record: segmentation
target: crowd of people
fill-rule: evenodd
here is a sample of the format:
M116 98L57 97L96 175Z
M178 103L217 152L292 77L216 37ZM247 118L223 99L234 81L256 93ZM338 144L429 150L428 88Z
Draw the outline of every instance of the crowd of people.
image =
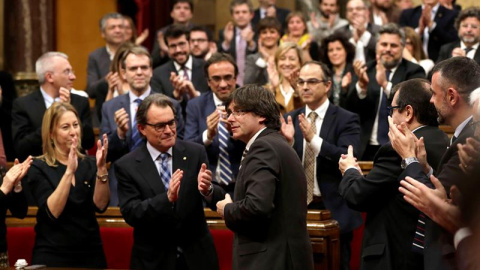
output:
M217 253L204 216L205 206L219 213L234 233L233 269L313 269L312 249L306 227L307 209L327 209L340 226L340 269L350 269L352 233L364 223L360 212L367 213L360 260L362 269L476 269L480 264L478 257L480 202L475 192L478 187L480 141L480 6L462 8L450 1L424 0L417 8L409 1L379 0L347 0L345 18L340 17L337 0L321 0L309 15L276 6L275 0L260 0L256 11L249 0L231 0L229 10L232 19L219 32L216 42L210 29L192 23L194 6L191 0L174 0L170 14L173 23L157 31L151 54L142 44L149 35L148 29L138 35L133 20L118 13L108 13L101 18L99 25L105 45L89 53L86 90L80 94L72 89L76 76L66 54L59 52L45 52L35 64L40 90L16 99L0 87L3 138L0 142L0 165L5 169L7 160L17 159L9 170L3 169L0 191L0 266L8 266L5 219L8 208L15 217L24 218L28 204L38 206L35 243L32 263L60 267L107 268L95 212L104 212L108 206L118 206L126 222L134 229L131 269L218 269ZM372 170L365 176L358 164L358 160L373 161ZM449 125L455 130L451 139L439 128L439 124ZM92 118L97 118L101 137L95 142ZM85 93L96 102L92 114ZM94 148L95 156L85 154Z

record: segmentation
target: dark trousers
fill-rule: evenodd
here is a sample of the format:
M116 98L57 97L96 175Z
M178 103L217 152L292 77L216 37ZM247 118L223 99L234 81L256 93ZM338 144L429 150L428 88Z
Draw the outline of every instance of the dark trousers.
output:
M351 248L351 244L353 237L353 232L350 232L346 233L341 233L340 236L340 270L349 270L350 268Z

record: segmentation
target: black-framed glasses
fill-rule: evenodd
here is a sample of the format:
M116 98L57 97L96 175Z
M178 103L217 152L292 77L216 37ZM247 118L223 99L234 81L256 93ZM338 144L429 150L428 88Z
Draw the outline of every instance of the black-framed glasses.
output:
M156 132L163 132L167 126L172 130L176 128L176 120L174 119L167 122L162 123L158 123L154 124L146 123L147 126L149 126L153 127Z
M227 111L227 118L231 116L229 115L233 115L234 118L236 118L244 115L249 112L251 111L245 110L237 110L235 111Z
M404 106L400 106L396 105L398 106L387 106L389 116L392 116L393 114L393 110L395 109L399 109L403 107Z
M324 83L328 81L327 80L309 79L305 80L301 79L298 79L296 83L297 86L299 87L303 87L306 82L308 88L309 87L313 87L320 83Z
M480 125L480 121L473 121L469 123L470 127L474 130L476 130L476 128Z

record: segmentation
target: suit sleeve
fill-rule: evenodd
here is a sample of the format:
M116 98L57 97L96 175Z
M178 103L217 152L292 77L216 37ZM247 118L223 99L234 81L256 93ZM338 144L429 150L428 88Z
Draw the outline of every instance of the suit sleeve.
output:
M436 61L436 63L438 63L442 61L452 57L450 49L450 44L444 44L440 49L439 55Z
M27 112L28 107L24 104L20 104L18 99L14 101L12 109L12 134L14 145L15 153L17 157L21 160L26 159L30 154L32 148L36 148L42 145L41 132L41 127L37 128L33 128L33 123L31 123L30 119Z
M108 140L108 150L107 161L115 161L124 155L129 152L128 144L126 139L122 141L118 136L117 132L116 125L113 118L115 112L110 112L108 106L105 106L111 103L104 103L102 107L102 118L100 131L100 135L107 134Z
M261 57L255 57L255 55L248 55L246 59L245 66L244 84L262 84L265 80L266 79L261 77L263 77L263 73L265 69L260 67L256 65L256 61Z
M181 104L177 101L172 99L175 109L176 116L177 122L177 137L182 140L183 140L185 131L185 123L183 115L183 112Z
M103 81L106 82L105 78L101 78L100 73L98 70L98 66L97 61L94 56L90 54L88 59L87 68L87 88L86 90L90 98L96 98L98 85Z
M26 216L28 208L27 201L25 195L24 190L18 193L14 192L13 189L12 190L9 194L5 195L1 190L0 193L0 204L2 205L6 205L6 206L10 211L14 217L22 219ZM0 186L3 182L3 177L1 181L0 182ZM3 170L1 174L3 175Z
M174 219L174 205L168 201L167 192L160 193L150 198L144 198L141 193L139 185L136 179L138 179L139 175L134 175L135 170L130 163L130 165L116 162L114 165L115 173L118 183L118 195L120 203L120 208L123 216L126 222L133 227L154 222L165 221Z
M360 148L360 123L358 115L352 113L349 117L340 128L342 129L337 133L336 143L331 143L325 140L323 140L319 155L333 161L338 161L342 154L346 154L349 145L353 146L354 152Z
M190 141L198 143L203 145L202 135L204 131L200 130L200 124L199 126L200 116L199 105L201 105L194 101L191 101L187 103L186 110L186 118L185 133L184 138L186 141Z
M92 120L89 103L88 99L83 97L78 97L79 103L79 116L81 120L82 126L82 147L84 150L88 150L94 146L95 142L95 136L93 130L92 124Z
M225 206L224 215L225 222L228 228L235 232L248 231L255 231L260 232L265 230L272 213L275 207L274 202L277 180L277 176L280 168L277 160L277 156L274 150L274 146L269 144L266 140L262 141L252 145L248 155L244 161L242 170L245 170L242 178L245 194L243 198Z

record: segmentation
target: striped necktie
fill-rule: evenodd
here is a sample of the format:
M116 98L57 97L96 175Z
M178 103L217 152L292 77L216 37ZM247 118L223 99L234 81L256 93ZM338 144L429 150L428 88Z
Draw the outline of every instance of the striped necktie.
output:
M228 185L232 180L232 172L229 154L228 151L228 147L229 133L225 126L222 122L218 122L219 138L219 161L220 179L223 184Z
M161 153L157 158L157 160L160 164L159 169L159 173L162 181L165 187L166 192L167 191L169 187L169 183L171 176L170 170L169 170L168 166L168 162L169 154L167 153Z
M136 103L137 103L137 107L135 110L135 115L133 115L134 119L132 127L132 142L130 150L131 151L137 148L141 144L143 140L137 127L136 113L142 101L142 100L138 98L133 101Z

